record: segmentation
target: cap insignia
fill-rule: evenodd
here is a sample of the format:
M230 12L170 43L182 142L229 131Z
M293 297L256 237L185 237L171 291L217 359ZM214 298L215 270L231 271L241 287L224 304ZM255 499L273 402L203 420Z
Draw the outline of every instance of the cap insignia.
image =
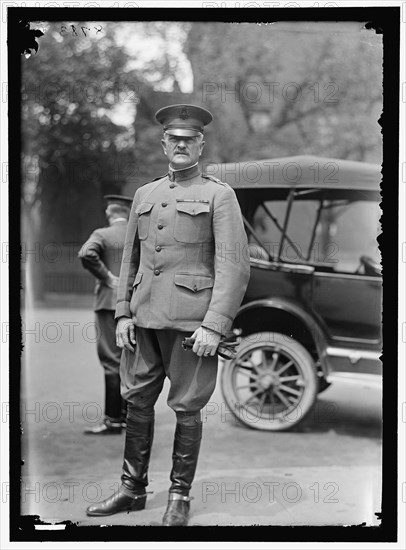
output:
M183 119L184 120L188 119L190 117L189 112L187 108L188 107L184 107L180 110L179 114L179 118Z

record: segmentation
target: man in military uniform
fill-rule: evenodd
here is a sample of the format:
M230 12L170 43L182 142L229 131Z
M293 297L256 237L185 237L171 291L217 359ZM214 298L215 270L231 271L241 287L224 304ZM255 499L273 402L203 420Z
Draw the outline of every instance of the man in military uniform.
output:
M124 347L121 364L122 395L128 400L127 428L121 488L116 493L101 503L88 507L87 514L93 516L109 515L126 510L139 510L145 508L148 467L154 428L154 406L167 375L171 383L167 403L175 411L177 420L174 440L168 505L163 520L163 526L187 525L190 505L189 493L195 473L202 434L201 410L208 402L215 388L217 369L216 350L221 338L230 334L233 321L246 289L249 277L249 263L244 252L247 242L240 209L234 191L226 184L200 172L198 162L204 146L203 136L204 128L213 118L207 110L191 105L174 105L159 110L155 116L164 129L162 144L169 161L169 173L139 188L134 197L127 233L119 284L116 313L118 345ZM183 351L181 344L184 337L194 337L193 353Z
M104 435L121 433L124 424L125 426L126 404L120 393L120 376L119 372L122 349L117 346L115 333L116 327L114 316L117 298L118 277L120 270L128 219L133 198L117 195L106 195L107 206L105 212L109 226L95 230L81 248L78 254L84 267L96 277L95 300L94 308L96 325L98 334L97 351L100 362L104 369L105 381L105 397L104 418L99 425L85 430L84 434L93 435Z

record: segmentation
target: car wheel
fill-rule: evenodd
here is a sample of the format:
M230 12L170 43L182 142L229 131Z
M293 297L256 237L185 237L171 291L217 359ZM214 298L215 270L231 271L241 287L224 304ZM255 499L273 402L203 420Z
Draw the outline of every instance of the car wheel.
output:
M307 350L298 342L283 334L270 332L260 332L243 338L238 348L236 358L223 364L221 376L221 387L224 399L228 407L238 420L251 428L272 431L288 430L303 420L314 404L318 389L318 382L313 359Z

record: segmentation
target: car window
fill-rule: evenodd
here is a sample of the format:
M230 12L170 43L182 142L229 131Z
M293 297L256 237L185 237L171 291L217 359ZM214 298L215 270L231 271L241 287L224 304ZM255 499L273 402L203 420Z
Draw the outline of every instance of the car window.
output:
M297 262L302 261L302 258L307 256L312 234L313 227L315 223L319 204L317 201L297 201L292 204L290 219L287 231L288 236L290 240L285 240L282 247L281 257L286 261L291 262ZM253 218L253 225L257 234L263 242L266 249L273 257L277 256L281 239L281 232L269 217L265 209L261 205L257 209ZM264 203L267 210L269 210L277 220L280 226L283 226L287 208L287 201L268 201Z
M318 215L319 201L304 200L295 200L292 205L287 232L289 239L284 241L281 254L281 259L287 262L298 263L309 263L315 265L322 265L329 269L340 272L354 272L360 267L360 256L368 256L375 262L380 262L380 255L376 239L381 231L379 220L381 213L378 203L366 201L358 201L350 203L346 201L332 202L326 202L317 225L313 243L311 242L313 230ZM278 252L281 239L281 232L266 212L265 208L270 211L282 228L284 222L287 206L287 201L267 201L264 208L259 205L253 217L253 225L257 235L263 243L266 250L275 258ZM250 247L257 248L256 241L250 235Z
M366 256L370 258L375 262L379 264L381 260L380 252L378 246L377 237L381 232L381 228L379 220L381 215L381 210L377 202L358 201L349 204L345 207L339 206L331 208L331 214L329 219L327 220L326 227L329 243L333 243L335 255L337 262L336 270L347 272L354 272L360 266L360 256Z

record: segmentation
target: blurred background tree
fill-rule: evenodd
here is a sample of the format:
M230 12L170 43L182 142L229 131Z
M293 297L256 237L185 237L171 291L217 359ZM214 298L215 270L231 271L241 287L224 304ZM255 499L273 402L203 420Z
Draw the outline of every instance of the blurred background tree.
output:
M72 259L75 251L94 228L105 224L103 194L119 192L132 195L139 185L167 172L167 165L160 146L161 128L154 119L155 111L166 104L196 102L212 111L215 121L208 127L204 162L231 162L307 154L381 163L381 134L378 122L382 108L382 37L359 23L287 23L261 24L149 22L123 23L74 22L31 24L31 28L40 28L46 34L38 39L38 53L22 59L23 179L23 202L29 237L42 246L48 243L75 243L69 251L70 265L45 259L39 267L38 281L46 281L36 292L91 289L90 279Z
M52 24L46 33L48 40L40 44L40 51L24 61L22 84L22 109L24 142L23 151L24 155L23 174L33 174L37 168L36 183L32 178L24 196L28 207L40 206L41 218L40 239L51 237L56 242L82 239L83 231L105 222L103 215L103 194L109 192L119 192L128 175L125 171L134 172L133 129L115 124L111 117L112 108L130 94L126 82L124 69L128 58L123 50L115 47L113 32L106 29L101 39L78 37L70 30L60 34L61 25ZM82 22L82 26L95 32L93 24Z
M337 158L381 162L381 139L378 121L382 108L382 47L381 36L363 29L360 23L296 23L256 24L192 23L185 47L192 66L194 79L194 99L206 102L215 115L209 156L211 161L234 161L277 157L308 153Z

